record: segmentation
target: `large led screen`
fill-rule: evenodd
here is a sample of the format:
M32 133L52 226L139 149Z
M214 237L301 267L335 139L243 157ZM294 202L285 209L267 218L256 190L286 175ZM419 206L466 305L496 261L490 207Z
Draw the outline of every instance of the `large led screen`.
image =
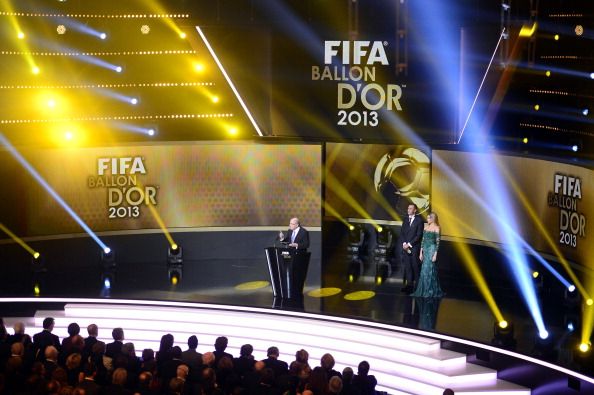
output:
M201 144L139 145L108 148L46 149L21 149L23 156L55 192L93 231L159 229L158 218L169 228L261 226L285 227L290 217L298 216L307 227L320 226L321 151L320 145L269 145L246 143L205 143ZM7 151L0 151L0 174L4 186L0 191L2 202L2 222L20 236L83 233L82 229L56 200L48 190L40 185ZM149 205L157 209L153 213Z

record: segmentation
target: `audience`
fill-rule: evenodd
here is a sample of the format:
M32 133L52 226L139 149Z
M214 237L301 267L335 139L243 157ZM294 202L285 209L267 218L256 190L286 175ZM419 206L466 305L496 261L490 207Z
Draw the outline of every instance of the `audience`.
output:
M286 362L279 360L279 349L274 346L267 349L267 358L257 362L253 355L254 347L249 344L242 345L238 359L226 352L228 339L223 336L216 338L214 351L202 354L197 351L198 339L194 334L187 339L188 349L183 352L180 347L174 345L174 338L170 333L163 336L157 354L151 349L143 349L141 358L137 358L134 343L124 343L124 330L116 327L112 332L113 342L107 345L98 339L98 327L94 323L87 327L88 336L85 340L80 334L80 325L72 322L68 327L68 336L60 343L59 338L51 333L54 328L54 319L50 317L43 320L43 331L30 338L25 332L25 325L21 322L14 324L14 335L8 335L3 323L0 319L0 380L0 394L113 395L139 394L146 395L176 394L181 395L329 395L333 394L350 395L375 394L376 378L369 374L369 365L365 360L359 364L356 377L351 368L346 368L340 373L334 369L335 361L332 355L327 353L321 357L320 365L312 370L309 365L309 353L303 349L296 351L295 359L289 367Z

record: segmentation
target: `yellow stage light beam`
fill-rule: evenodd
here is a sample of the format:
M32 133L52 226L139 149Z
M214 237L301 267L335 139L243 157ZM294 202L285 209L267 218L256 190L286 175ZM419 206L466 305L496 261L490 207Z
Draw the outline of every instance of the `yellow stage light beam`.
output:
M519 35L521 37L530 37L536 32L537 28L537 24L535 21L532 26L523 25L521 28Z
M370 215L349 192L336 177L330 174L326 174L326 186L330 189L334 191L336 195L352 207L362 218L370 220L374 227L378 227L377 223Z
M164 8L159 2L158 0L152 0L147 3L149 8L154 14L161 15L166 15L168 14ZM162 18L163 22L177 34L180 38L184 39L186 38L185 34L179 26L170 18Z
M545 240L558 259L576 287L585 300L591 297L575 274L565 257L556 244L555 240L553 240L526 196L513 177L501 162L500 160L497 160L497 166L512 187L515 194L517 196L539 232Z
M146 204L162 231L164 235L169 243L172 249L177 249L177 245L173 239L170 233L164 223L164 222L155 207L151 202L150 199L147 199ZM141 182L137 181L140 189L144 190L144 187Z
M396 212L392 206L387 201L384 196L380 194L375 191L370 191L370 194L373 200L374 200L396 221L402 220ZM336 149L334 149L330 156L326 158L326 169L331 169L336 160L336 159L342 150L344 146L338 145ZM358 156L357 163L353 166L354 170L358 168L361 161L368 157L367 156L366 151L372 147L366 146L364 153ZM348 177L347 180L353 180L360 185L365 186L364 182L359 175L360 174L355 174L354 177ZM349 183L345 186L348 191L350 184Z
M15 31L17 32L17 37L19 42L18 45L20 49L24 54L24 57L30 69L33 74L40 74L40 69L36 64L31 54L29 54L29 49L26 44L25 35L21 28L15 13L13 9L10 1L5 1L7 2L3 2L4 8L8 16L10 23Z
M0 221L0 230L1 230L9 236L22 247L28 252L36 259L40 257L40 253L36 251L32 248L20 238L17 236L11 231L3 224Z
M462 262L470 274L495 318L499 322L506 321L496 303L477 262L468 245L462 242L452 243L461 257ZM446 212L448 216L452 221L442 225L452 229L452 233L457 234L461 234L459 230L462 226L466 226L458 219L458 216L446 207L434 207L434 210L439 213L442 212Z
M324 208L327 213L336 218L346 226L350 229L352 230L351 227L352 225L348 223L344 217L326 201L324 203Z
M584 299L584 303L582 307L581 343L590 345L590 340L594 327L594 306L590 297ZM594 291L594 278L591 276L587 276L586 283L586 288L591 295ZM592 264L592 262L588 263L585 262L584 265L588 267ZM592 259L591 257L588 259Z

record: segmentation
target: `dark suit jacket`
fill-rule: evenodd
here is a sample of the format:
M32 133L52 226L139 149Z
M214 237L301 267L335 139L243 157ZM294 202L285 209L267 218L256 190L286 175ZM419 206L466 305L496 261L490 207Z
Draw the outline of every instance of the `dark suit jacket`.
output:
M298 244L298 249L303 250L309 248L309 234L307 230L303 227L299 227L299 229L295 238L294 242ZM282 242L286 242L291 243L292 233L293 231L289 229L286 234L284 239L280 240Z
M106 345L106 347L105 356L109 357L115 360L116 357L121 354L121 350L124 342L118 341L117 340L113 342Z
M51 346L55 346L59 353L61 350L61 346L60 341L58 337L47 330L43 330L42 332L38 333L33 336L33 341L37 356L37 360L41 361L45 360L45 355L44 355L46 347Z
M420 253L420 246L424 227L422 217L416 214L413 221L410 225L408 216L403 218L403 223L401 229L399 240L399 245L395 247L398 248L402 253L406 253L402 249L402 245L405 241L412 245L412 252L414 256L418 256Z

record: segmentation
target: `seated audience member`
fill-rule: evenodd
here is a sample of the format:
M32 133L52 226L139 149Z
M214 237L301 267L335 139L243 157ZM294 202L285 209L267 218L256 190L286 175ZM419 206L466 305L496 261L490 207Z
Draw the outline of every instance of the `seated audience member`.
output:
M370 367L369 363L366 361L361 361L358 366L358 373L354 376L353 381L353 385L359 389L361 395L375 395L375 387L377 384L376 378L372 375L368 374Z
M343 387L342 379L338 376L332 376L329 381L328 390L329 394L341 394Z
M247 372L252 370L255 362L253 355L252 356L253 350L253 346L249 344L246 344L241 347L240 352L240 357L233 359L233 367L236 373L242 378Z
M125 386L127 382L127 371L122 368L118 368L113 372L112 379L112 383L104 388L102 394L107 395L129 395L133 393L128 390Z
M81 388L85 391L85 395L98 395L102 392L102 387L96 382L97 370L97 366L92 362L88 362L84 368L82 376L82 380L78 383L77 388Z
M342 390L341 395L359 395L360 393L359 389L353 385L352 380L353 382L354 373L351 367L344 367L342 374Z
M279 349L273 345L272 347L268 348L267 353L267 358L263 360L265 367L273 370L277 379L282 376L288 374L288 364L283 361L278 359L279 355Z
M53 374L54 370L58 368L58 350L54 346L50 345L45 348L45 359L43 363L45 372L45 378L49 380Z
M225 352L226 349L228 345L228 338L224 336L221 336L216 339L214 344L215 350L213 353L215 357L214 365L215 367L217 366L219 361L222 357L226 356L233 360L234 357L230 354Z
M332 355L328 353L325 353L321 358L320 366L324 369L329 381L332 377L337 376L341 378L343 378L342 377L341 373L333 369L334 365L335 365L335 361Z

